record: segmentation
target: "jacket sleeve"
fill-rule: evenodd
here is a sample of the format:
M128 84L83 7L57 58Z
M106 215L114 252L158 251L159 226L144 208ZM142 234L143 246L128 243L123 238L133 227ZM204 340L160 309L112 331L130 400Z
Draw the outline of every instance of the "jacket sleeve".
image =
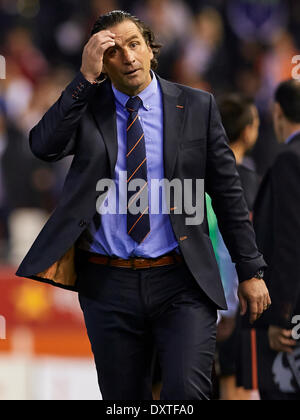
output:
M270 267L268 271L268 284L272 301L272 306L268 312L268 318L271 324L275 325L288 329L291 327L290 321L300 296L300 281L299 277L300 269L300 249L299 244L300 222L300 191L299 187L300 171L300 159L295 153L288 151L283 153L279 156L272 169L271 180L274 199L273 214L273 222L274 236L273 253L270 263Z
M81 119L87 107L89 98L95 91L95 86L91 84L85 79L81 73L78 73L74 80L68 85L58 100L47 112L36 126L31 130L29 140L31 149L34 155L40 159L46 161L57 161L69 155L73 155L76 142L77 130Z
M257 248L254 230L251 222L248 208L244 196L239 175L236 166L235 158L229 146L226 134L222 124L220 114L212 94L211 96L209 117L208 136L207 163L206 174L206 190L212 199L212 204L217 217L220 231L231 256L232 260L236 265L238 276L240 282L251 279L259 269L266 267L266 263Z

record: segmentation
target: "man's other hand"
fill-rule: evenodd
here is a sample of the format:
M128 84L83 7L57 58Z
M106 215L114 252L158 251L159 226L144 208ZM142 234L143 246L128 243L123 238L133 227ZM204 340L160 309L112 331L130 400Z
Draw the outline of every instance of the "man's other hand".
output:
M263 312L267 310L271 305L271 301L269 293L265 283L262 279L253 278L243 282L239 286L238 293L239 301L240 299L241 314L243 317L246 313L249 305L250 317L250 323L252 324L259 319Z

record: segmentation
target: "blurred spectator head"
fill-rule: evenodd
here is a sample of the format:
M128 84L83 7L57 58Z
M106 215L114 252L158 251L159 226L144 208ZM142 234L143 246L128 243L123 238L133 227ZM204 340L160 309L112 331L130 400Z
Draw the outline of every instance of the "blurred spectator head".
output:
M195 18L194 25L194 36L200 38L205 45L209 45L213 48L220 44L222 42L224 35L224 26L222 17L219 12L215 9L211 7L207 7L202 10Z
M224 127L228 137L230 145L238 143L242 145L245 152L251 150L257 141L260 121L257 109L252 100L250 100L238 94L225 95L220 101L219 107Z
M120 10L116 10L108 13L99 17L95 23L92 31L92 35L99 32L110 28L116 25L126 21L130 21L134 23L138 28L145 40L146 44L150 46L152 50L154 57L151 62L151 66L153 70L157 69L158 63L157 59L161 48L160 44L156 42L155 35L151 28L138 18L126 12Z
M32 46L32 37L31 33L29 29L21 26L16 26L16 27L12 29L7 33L6 42L6 48L11 55L16 56L17 56L23 53L23 51Z
M295 131L300 129L300 82L296 80L291 79L281 83L276 90L275 95L275 101L273 115L273 119L275 131L277 137L280 142L284 142L290 134L291 134Z
M48 69L48 65L42 53L34 44L33 39L32 30L23 26L16 26L9 31L6 36L4 48L7 59L14 62L14 64L18 66L18 71L31 82L34 83L38 80L38 78L46 74ZM9 68L7 72L9 73Z
M189 31L192 23L192 18L190 10L185 1L181 0L146 0L143 2L136 2L135 10L135 14L148 24L154 31L158 40L162 42L165 48L172 48L172 46L177 40L185 37Z
M222 16L217 10L211 7L205 7L201 12L197 14L191 22L191 32L187 27L185 36L181 43L182 52L177 61L175 71L175 78L181 83L197 88L208 90L212 89L212 81L216 81L216 83L213 82L215 90L226 76L222 76L224 71L226 75L227 59L224 59L224 50L223 45L225 40L224 33L224 24Z

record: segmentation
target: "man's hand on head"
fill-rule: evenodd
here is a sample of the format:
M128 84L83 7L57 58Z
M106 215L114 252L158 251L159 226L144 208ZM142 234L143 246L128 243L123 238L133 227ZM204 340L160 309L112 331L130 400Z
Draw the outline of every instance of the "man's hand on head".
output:
M97 33L93 35L85 46L83 51L82 60L81 72L85 78L87 80L92 83L100 76L103 68L103 58L106 51L110 48L115 46L115 34L108 30L104 30Z
M252 324L259 319L263 312L267 310L271 305L271 301L269 293L265 283L262 279L253 278L243 282L239 286L238 293L239 301L240 299L241 315L243 316L245 315L249 305L250 317L250 323Z

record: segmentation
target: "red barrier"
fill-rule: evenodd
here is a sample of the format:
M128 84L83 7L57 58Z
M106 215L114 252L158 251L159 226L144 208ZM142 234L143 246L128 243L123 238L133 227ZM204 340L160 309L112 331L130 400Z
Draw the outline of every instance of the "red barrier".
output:
M18 278L14 275L15 270L10 267L1 267L0 272L0 316L4 318L6 325L6 340L0 340L0 352L25 351L30 351L34 354L42 355L43 354L59 356L83 357L92 356L84 324L83 317L78 301L77 294L31 280Z

